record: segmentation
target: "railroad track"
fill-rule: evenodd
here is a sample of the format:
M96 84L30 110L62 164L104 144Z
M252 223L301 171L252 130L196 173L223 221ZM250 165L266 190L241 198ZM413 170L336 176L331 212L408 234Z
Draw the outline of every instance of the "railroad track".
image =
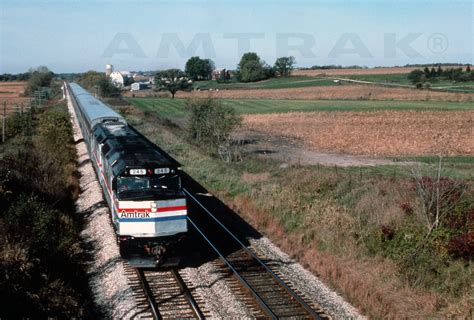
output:
M174 319L179 318L184 319L205 319L206 315L202 310L191 293L181 275L177 269L173 268L162 270L137 269L129 267L126 270L133 290L136 296L138 304L141 309L140 318L161 319Z
M216 265L222 273L232 274L238 281L240 289L231 284L236 290L243 290L247 292L247 299L243 299L256 318L300 318L325 319L329 318L314 306L304 300L302 294L298 292L285 281L265 263L221 222L191 193L187 189L182 188L193 202L197 204L209 217L214 226L212 231L203 231L204 225L199 226L197 220L188 216L188 221L220 258L221 264ZM224 253L226 248L231 245L240 247L229 254ZM206 220L206 228L209 228L210 222ZM248 296L254 300L249 302Z

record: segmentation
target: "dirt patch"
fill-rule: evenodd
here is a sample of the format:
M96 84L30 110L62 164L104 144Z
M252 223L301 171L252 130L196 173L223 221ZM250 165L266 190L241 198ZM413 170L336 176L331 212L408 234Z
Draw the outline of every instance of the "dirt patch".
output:
M255 174L246 172L242 174L242 179L244 182L251 183L267 181L270 175L268 172L262 173L257 173Z
M247 125L237 136L238 140L245 141L242 147L244 153L256 156L260 158L274 160L282 163L282 167L290 165L316 165L346 167L354 166L361 167L381 165L392 165L401 163L378 157L373 157L326 152L319 150L310 144L306 143L300 139L280 135L275 133L263 132L251 129ZM251 174L245 173L242 177L243 180L250 183L258 181L265 181L267 177L260 174ZM410 162L404 162L404 164L410 164Z
M405 88L386 87L373 85L349 84L351 85L329 86L321 86L297 88L275 89L249 89L241 90L237 89L233 90L206 91L178 92L175 97L184 98L193 96L200 97L206 97L210 95L223 98L243 99L247 98L258 99L292 99L315 100L324 99L363 100L391 100L414 101L448 101L463 102L474 101L474 94L462 93L443 92Z
M251 115L244 116L244 124L246 129L260 132L274 136L283 136L298 139L322 152L332 152L356 155L389 156L406 156L429 155L474 155L474 111L448 112L386 111L365 113L359 112L342 112L338 113L322 112Z

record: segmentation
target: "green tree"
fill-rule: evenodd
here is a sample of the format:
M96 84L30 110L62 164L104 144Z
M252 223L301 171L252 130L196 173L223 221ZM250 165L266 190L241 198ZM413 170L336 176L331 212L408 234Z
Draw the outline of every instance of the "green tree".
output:
M104 73L100 73L96 71L91 70L81 74L77 80L77 81L80 85L86 89L91 90L96 86L97 86L102 79L106 79L105 75Z
M188 112L188 130L190 137L198 143L207 146L211 151L219 156L223 160L227 162L231 161L234 157L232 140L231 135L234 129L241 123L241 119L236 113L234 109L230 106L222 104L221 101L213 98L196 99L188 100L186 104L186 108Z
M237 76L240 81L245 82L253 82L258 81L269 78L273 74L273 69L265 64L256 53L252 52L244 54L241 59L237 67Z
M427 67L425 67L423 71L426 78L430 78L430 69Z
M50 87L52 80L55 74L45 66L41 66L34 69L33 68L29 70L29 77L25 91L25 95L32 95L36 91L44 87Z
M422 82L425 77L425 73L422 71L417 69L412 71L408 74L408 78L413 84L417 84Z
M443 74L443 70L441 66L442 65L438 65L437 71L436 73L438 77L441 77Z
M98 94L102 97L108 97L119 96L121 92L120 89L116 87L109 81L104 73L98 72L91 70L81 75L77 81L80 85L92 92Z
M466 72L471 72L471 68L469 64L466 68Z
M286 77L290 76L292 70L294 69L295 59L295 58L291 56L289 57L281 57L276 59L274 66L275 71L277 71L282 77Z
M209 79L212 77L212 71L214 70L215 66L213 61L209 59L201 59L197 56L191 58L186 62L185 69L185 73L194 81L198 80Z
M105 77L101 77L98 82L97 85L99 89L99 93L101 97L113 97L120 96L121 90L114 85L106 78Z
M155 83L159 91L160 90L164 90L169 91L174 99L176 92L189 89L192 84L192 80L189 79L184 72L178 69L170 69L157 72L155 78Z

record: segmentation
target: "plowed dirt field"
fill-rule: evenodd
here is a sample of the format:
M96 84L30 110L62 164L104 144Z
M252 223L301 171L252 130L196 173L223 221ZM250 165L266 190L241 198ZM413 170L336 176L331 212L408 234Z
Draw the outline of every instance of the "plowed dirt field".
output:
M7 112L11 112L13 110L22 103L26 105L29 100L29 97L22 97L26 84L26 82L0 82L0 111L3 112L4 103L6 103L7 108Z
M244 123L247 128L274 135L280 135L300 139L317 150L360 155L388 156L449 155L474 155L474 111L446 112L390 111L380 112L341 112L335 113L321 112L250 115L244 116Z

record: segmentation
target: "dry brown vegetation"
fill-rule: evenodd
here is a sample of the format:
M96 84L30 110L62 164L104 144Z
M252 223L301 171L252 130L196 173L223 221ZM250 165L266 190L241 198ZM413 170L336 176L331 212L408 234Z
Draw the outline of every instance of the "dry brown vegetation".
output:
M202 91L184 92L178 92L175 96L179 98L194 97L207 97L210 95L222 98L241 99L249 98L254 99L284 99L307 100L330 99L355 100L391 100L414 101L448 101L463 102L474 101L474 94L464 93L455 93L405 88L398 88L368 85L352 85L306 87L300 88L272 89L221 90L217 92Z
M3 112L4 103L6 103L8 112L11 112L15 106L23 104L26 105L29 101L30 98L22 96L26 86L27 82L0 82L0 111Z
M412 229L407 229L407 221L417 220L418 205L414 198L410 180L359 173L356 178L349 172L321 168L298 166L283 170L268 163L263 167L249 160L236 164L224 164L204 154L194 146L185 143L179 136L181 131L173 127L163 127L131 107L131 113L127 115L128 119L140 123L139 130L160 144L167 146L169 152L184 164L187 172L206 186L209 191L224 201L262 233L266 235L284 251L290 254L322 280L334 288L368 316L377 319L392 319L461 317L470 313L468 281L470 269L463 267L463 263L452 262L448 270L431 263L435 256L428 254L429 268L422 264L417 272L421 277L412 281L398 264L400 260L390 259L389 255L375 254L372 250L385 241L382 234L383 226L391 226L399 237L414 234ZM429 276L440 270L445 273L438 276L443 285L433 284ZM446 288L458 288L459 296L452 296ZM444 256L441 263L445 265L450 257ZM402 204L409 204L409 212Z
M244 115L244 124L249 128L272 134L299 138L317 148L327 151L334 151L355 154L394 156L408 155L407 156L440 154L447 155L474 155L474 111L446 112L389 111L388 111L379 112L343 112L337 113L323 112L274 114L256 115Z
M258 230L262 232L267 236L284 251L289 253L305 267L311 270L314 274L344 293L349 300L360 308L361 312L375 318L397 319L418 317L423 318L435 312L438 307L438 297L433 294L406 287L400 287L401 282L398 278L396 265L387 259L373 257L361 259L354 250L354 255L336 255L321 251L314 247L314 242L309 244L303 242L302 236L285 232L280 223L267 212L256 207L253 200L242 198L228 199L228 203ZM320 210L330 213L336 213L342 208L334 208L335 204L324 204ZM343 226L339 223L335 225Z

